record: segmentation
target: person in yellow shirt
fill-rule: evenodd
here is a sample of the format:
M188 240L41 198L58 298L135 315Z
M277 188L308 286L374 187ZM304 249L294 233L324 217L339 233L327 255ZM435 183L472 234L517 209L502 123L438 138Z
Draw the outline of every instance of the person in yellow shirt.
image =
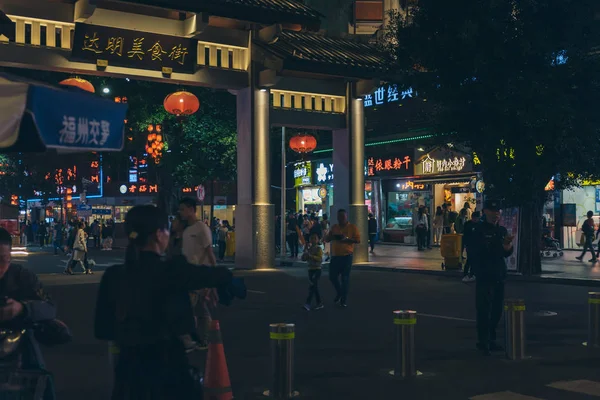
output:
M346 303L349 286L350 272L352 264L354 245L360 243L360 235L357 227L349 222L346 210L340 209L337 214L338 224L333 225L326 238L326 241L331 243L331 259L329 269L329 278L333 285L336 292L336 296L334 302L338 304L342 307L347 307Z

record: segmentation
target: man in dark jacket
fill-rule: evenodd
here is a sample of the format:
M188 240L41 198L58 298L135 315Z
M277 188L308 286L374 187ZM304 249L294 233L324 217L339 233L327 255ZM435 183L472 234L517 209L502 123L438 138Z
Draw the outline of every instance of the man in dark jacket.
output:
M467 260L464 267L464 271L463 282L470 282L475 281L475 277L471 260L471 253L469 249L471 244L474 240L474 234L477 226L480 221L481 217L481 213L478 211L474 211L471 216L471 220L467 221L464 225L463 232L463 248L465 248L467 253Z
M473 233L473 240L469 244L470 254L477 279L476 284L476 297L478 349L485 355L489 355L491 351L501 351L502 347L496 343L496 330L502 314L504 295L504 283L507 273L505 258L511 255L513 251L513 237L509 235L506 228L498 225L500 214L500 206L497 200L487 200L484 205L484 213L485 217L476 227Z

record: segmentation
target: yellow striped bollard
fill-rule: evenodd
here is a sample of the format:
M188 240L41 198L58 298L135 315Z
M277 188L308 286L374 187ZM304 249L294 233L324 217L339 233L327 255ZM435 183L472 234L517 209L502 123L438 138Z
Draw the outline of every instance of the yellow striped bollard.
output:
M395 342L396 346L395 361L395 369L389 373L396 377L401 378L406 378L415 377L417 374L415 363L415 344L414 340L417 315L417 311L401 310L393 311L393 321L395 328Z
M587 344L588 348L600 347L600 292L588 292L588 340Z
M524 321L525 303L523 299L508 299L504 301L505 324L505 349L507 358L511 360L520 360L525 358L525 325Z
M263 394L269 397L278 400L287 400L298 396L299 394L293 390L294 380L294 352L295 330L295 325L287 323L276 323L269 326L271 343L272 369L272 383L270 389Z

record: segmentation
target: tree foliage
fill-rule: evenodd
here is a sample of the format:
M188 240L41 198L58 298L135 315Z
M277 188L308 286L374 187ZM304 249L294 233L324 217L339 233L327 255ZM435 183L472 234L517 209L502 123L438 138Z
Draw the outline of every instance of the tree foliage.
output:
M600 99L599 60L595 53L595 46L599 45L597 12L600 4L595 0L494 0L472 1L420 0L418 5L409 16L393 13L391 26L386 32L384 45L406 85L413 85L424 96L439 105L435 120L439 129L456 132L456 140L469 146L482 163L487 194L503 198L508 206L521 206L522 234L520 261L524 273L540 272L539 246L541 229L540 215L546 196L543 188L553 176L557 177L557 190L579 184L580 178L591 178L600 174L600 142L599 138L600 116L596 109Z

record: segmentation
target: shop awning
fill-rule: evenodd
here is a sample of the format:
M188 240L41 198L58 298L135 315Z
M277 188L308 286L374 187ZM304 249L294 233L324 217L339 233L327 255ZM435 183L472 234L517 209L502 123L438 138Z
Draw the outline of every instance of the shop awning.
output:
M68 89L59 88L6 74L0 74L0 152L42 152L48 149L54 149L62 152L95 151L119 151L123 148L124 128L127 106L80 90L76 88Z

